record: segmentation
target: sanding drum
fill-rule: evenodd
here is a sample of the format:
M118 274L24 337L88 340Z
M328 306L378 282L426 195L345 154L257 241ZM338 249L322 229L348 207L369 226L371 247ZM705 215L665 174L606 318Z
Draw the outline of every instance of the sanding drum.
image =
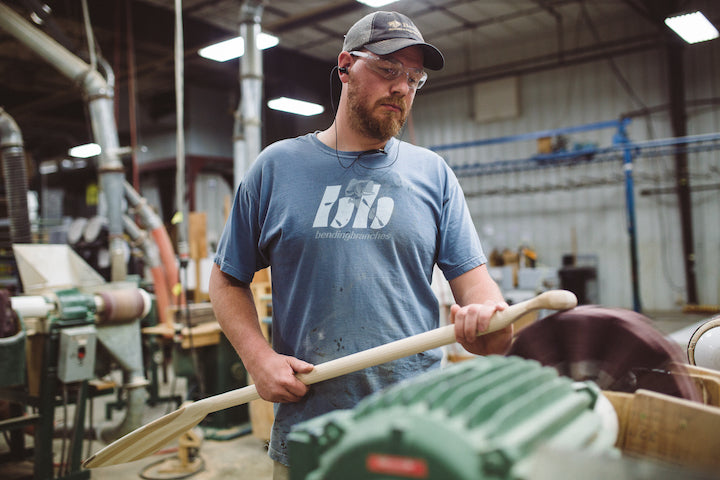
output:
M678 370L684 362L684 353L680 347L666 338L654 328L650 319L639 313L624 309L585 305L548 316L524 329L518 334L509 354L539 361L543 365L554 367L562 375L578 380L593 380L604 390L608 390L631 393L641 388L700 402L700 395L693 381L686 375L679 374Z
M116 290L108 290L95 293L95 302L97 310L99 324L116 323L128 322L139 318L143 318L149 313L152 303L150 296L147 292L141 289L118 289Z

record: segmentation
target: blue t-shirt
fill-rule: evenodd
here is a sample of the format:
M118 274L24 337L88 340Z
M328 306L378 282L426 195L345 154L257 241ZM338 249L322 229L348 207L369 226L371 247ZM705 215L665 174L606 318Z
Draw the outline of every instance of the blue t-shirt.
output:
M270 145L257 158L240 185L214 260L223 272L249 284L255 272L271 265L273 318L272 325L273 348L278 352L317 364L433 329L438 326L439 306L431 287L433 265L438 264L448 281L486 262L458 180L442 158L433 152L392 138L383 151L361 152L338 152L319 141L314 133ZM277 404L269 455L280 463L288 464L285 439L292 425L335 409L351 408L368 394L439 365L442 353L437 349L313 385L308 395L299 403Z

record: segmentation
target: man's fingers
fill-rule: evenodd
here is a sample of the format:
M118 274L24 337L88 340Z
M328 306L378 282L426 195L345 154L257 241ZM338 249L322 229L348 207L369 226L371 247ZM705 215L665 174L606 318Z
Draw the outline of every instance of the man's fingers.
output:
M301 373L309 373L314 369L314 365L296 358L294 357L287 357L288 364L292 370L291 375L284 387L288 395L287 400L293 402L299 400L307 394L309 387L296 378L294 374Z
M501 311L508 307L507 302L500 302L494 305L473 304L463 307L456 305L451 306L450 315L450 321L455 324L455 333L457 341L474 342L478 335L484 332L489 328L492 315L497 311Z
M289 362L291 367L295 373L309 373L314 369L314 365L296 358L294 357L288 357L290 358Z

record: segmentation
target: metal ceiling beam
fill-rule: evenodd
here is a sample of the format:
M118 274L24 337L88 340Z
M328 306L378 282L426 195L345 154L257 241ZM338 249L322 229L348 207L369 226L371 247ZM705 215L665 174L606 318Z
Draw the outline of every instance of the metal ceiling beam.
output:
M282 34L296 29L328 20L365 8L365 6L354 0L345 0L339 3L307 11L299 15L292 16L271 24L267 24L263 25L263 29L274 34Z
M642 51L656 49L662 46L658 35L644 35L642 36L630 37L585 47L562 51L562 60L555 54L549 54L515 60L507 63L493 65L468 71L464 73L434 80L422 89L423 94L436 91L460 87L475 83L511 76L523 75L573 65L595 61Z

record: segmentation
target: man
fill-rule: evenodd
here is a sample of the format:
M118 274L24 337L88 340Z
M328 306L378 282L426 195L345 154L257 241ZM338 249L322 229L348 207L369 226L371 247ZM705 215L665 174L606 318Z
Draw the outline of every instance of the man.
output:
M409 114L416 92L427 79L423 67L439 71L445 63L440 52L424 40L410 19L396 12L375 12L358 21L347 33L337 64L342 90L335 122L326 130L275 143L264 150L250 169L238 191L218 249L210 281L210 295L218 321L245 364L263 398L277 403L269 454L277 463L288 464L285 437L293 425L336 408L351 408L365 395L439 365L441 352L431 351L306 387L293 375L311 371L314 365L438 327L439 309L430 284L435 263L443 270L458 304L450 309L458 341L469 351L478 354L505 353L510 345L512 327L478 338L477 333L487 329L491 314L508 306L484 265L486 261L457 180L442 158L430 151L395 139ZM249 286L255 271L270 265L273 285L273 348L263 339Z

